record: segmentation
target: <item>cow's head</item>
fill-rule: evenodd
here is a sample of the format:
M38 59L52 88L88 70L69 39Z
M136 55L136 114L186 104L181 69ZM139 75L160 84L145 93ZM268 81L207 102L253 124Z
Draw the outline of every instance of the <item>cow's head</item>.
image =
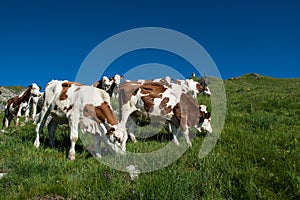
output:
M127 129L120 128L116 125L113 126L107 129L107 133L106 134L109 139L110 142L114 144L113 151L116 153L126 153L121 151L122 144L125 138L126 130Z
M115 76L110 78L111 86L112 87L111 90L112 93L115 89L115 91L119 91L120 86L121 82L121 80L125 77L123 76L118 75L120 74L116 74Z
M110 88L112 83L108 78L107 76L103 76L101 80L102 84L102 88L99 88L105 90L106 90L106 91Z
M34 83L31 83L33 84L28 86L30 89L31 96L37 97L35 96L40 96L42 95L41 91L40 93L41 87Z
M119 76L121 75L117 74L113 77L115 83L119 86L121 82L121 80L125 77L123 76Z
M201 91L198 92L203 92L205 94L210 96L211 94L210 90L205 80L205 78L201 77L198 82L201 86Z

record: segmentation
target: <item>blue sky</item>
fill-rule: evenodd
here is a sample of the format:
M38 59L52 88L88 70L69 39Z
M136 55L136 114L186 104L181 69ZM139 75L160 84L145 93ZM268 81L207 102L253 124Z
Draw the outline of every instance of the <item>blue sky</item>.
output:
M223 79L242 75L253 72L269 76L283 78L300 78L300 1L256 0L228 0L224 1L208 0L181 0L149 0L73 1L58 1L54 0L34 1L24 1L6 0L0 2L0 85L27 85L34 82L44 87L49 80L56 79L62 79L75 80L77 72L85 58L97 45L113 35L131 29L143 27L162 27L178 31L192 38L202 45L217 65ZM150 50L142 52L133 52L113 62L122 66L122 70L112 67L107 72L108 77L118 72L124 73L134 66L150 63L159 63L176 68L180 65L178 70L186 76L191 73L188 63L173 55L161 51Z

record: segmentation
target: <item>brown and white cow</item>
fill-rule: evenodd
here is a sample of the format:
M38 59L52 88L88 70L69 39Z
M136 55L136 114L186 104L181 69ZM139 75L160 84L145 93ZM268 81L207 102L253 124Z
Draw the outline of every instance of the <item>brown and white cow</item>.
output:
M19 120L22 114L22 111L25 112L25 119L27 122L30 112L30 103L31 99L37 98L41 96L40 88L37 84L33 83L34 84L29 85L26 90L21 93L20 95L13 97L8 100L6 105L5 108L5 112L3 120L3 125L7 128L10 124L15 114L17 118L15 123L18 127L19 123ZM33 110L32 114L33 118L36 114L36 110Z
M182 91L181 87L177 85L177 87L170 87L166 84L155 82L146 82L142 84L138 82L124 82L121 86L119 95L120 113L121 118L120 123L121 127L125 128L131 114L136 112L145 113L149 116L159 116L165 119L170 123L174 141L174 143L179 144L177 137L178 131L180 130L184 133L185 139L188 145L192 146L189 136L189 127L195 127L200 131L205 131L212 132L212 130L209 120L208 122L209 115L203 115L203 112L200 112L198 103L190 96ZM135 140L135 136L133 132L133 128L130 124L128 128L128 133L134 142ZM122 143L122 148L125 149L126 141ZM202 116L203 122L199 126L199 121Z
M122 139L125 131L121 131L118 126L118 122L113 114L112 108L110 104L110 98L108 93L103 90L90 86L83 85L74 82L53 80L47 84L44 92L45 96L43 107L41 111L39 120L36 127L36 138L34 144L35 148L40 146L39 137L49 114L53 117L48 125L48 130L50 138L50 146L54 146L54 133L58 124L69 124L70 130L70 137L71 145L68 158L71 160L75 160L75 145L78 138L78 131L80 130L83 134L88 133L93 134L94 138L96 153L97 156L101 157L100 146L101 138L108 147L110 151L123 153L120 150L120 142L117 141Z

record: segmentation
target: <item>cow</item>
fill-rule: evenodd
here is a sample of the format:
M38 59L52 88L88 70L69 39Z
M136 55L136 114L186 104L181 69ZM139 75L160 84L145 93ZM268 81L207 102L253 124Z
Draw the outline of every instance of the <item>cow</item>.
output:
M40 145L39 136L44 126L48 116L51 114L52 118L48 125L48 129L50 141L50 146L54 147L54 134L58 124L68 124L70 128L70 136L71 146L69 151L68 160L75 160L75 145L78 139L78 129L84 134L88 133L93 134L94 138L96 152L96 156L101 157L100 146L101 138L111 151L111 152L122 153L120 149L120 143L125 132L118 128L118 122L113 114L112 108L110 104L110 97L108 93L103 90L90 86L83 85L75 82L53 80L47 84L44 94L44 103L35 129L36 137L34 145L37 149Z
M93 82L93 86L97 88L102 89L109 93L110 97L114 97L117 98L120 85L121 81L124 77L125 76L119 76L121 75L117 74L113 77L108 78L107 76L103 76L102 79L99 80L94 83Z
M157 82L146 82L142 84L138 82L124 82L121 86L119 95L120 115L120 127L125 128L128 126L128 134L134 142L136 137L134 136L132 123L128 124L128 120L136 115L136 112L140 113L144 113L148 116L157 116L167 120L173 135L173 140L175 144L179 145L177 137L179 130L183 131L186 142L190 146L192 146L189 136L189 128L194 127L201 131L206 131L211 133L212 129L209 121L210 113L205 114L200 111L198 103L189 95L183 92L181 87L178 85L169 85ZM126 144L127 136L122 144L122 149L126 148ZM202 119L201 125L199 124Z
M32 83L32 84L28 86L26 90L21 93L20 95L13 97L8 100L6 105L5 108L5 112L3 120L3 128L5 125L6 129L10 124L14 116L16 115L17 119L16 120L16 126L20 125L19 124L19 120L22 114L22 111L25 111L25 120L28 121L28 119L30 112L30 107L29 105L32 98L40 97L41 95L40 89L41 89L36 83ZM34 117L36 113L36 110L34 110L32 114Z

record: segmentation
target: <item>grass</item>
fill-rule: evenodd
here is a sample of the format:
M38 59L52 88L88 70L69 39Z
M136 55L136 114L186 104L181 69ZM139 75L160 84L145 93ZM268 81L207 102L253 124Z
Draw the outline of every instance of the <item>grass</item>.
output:
M300 134L300 108L299 104L300 94L300 79L277 79L261 76L260 80L250 74L240 77L236 80L226 80L225 85L227 96L227 113L225 126L215 148L203 159L198 159L198 153L205 136L200 134L193 140L193 147L188 149L178 160L164 168L157 171L140 174L138 179L130 180L128 173L112 169L93 158L79 141L75 161L69 161L65 158L69 148L68 130L66 126L60 127L57 133L56 141L57 147L53 149L49 148L47 133L42 136L40 149L34 149L33 142L35 137L33 124L29 123L21 127L11 127L4 133L0 133L0 170L8 172L0 181L0 199L49 199L53 198L70 199L227 199L300 199ZM129 142L127 146L128 151L135 152L148 152L170 143L170 137L162 130L158 136L148 139L140 139L138 143ZM199 95L198 100L210 108L209 98ZM147 127L144 131L153 131Z

